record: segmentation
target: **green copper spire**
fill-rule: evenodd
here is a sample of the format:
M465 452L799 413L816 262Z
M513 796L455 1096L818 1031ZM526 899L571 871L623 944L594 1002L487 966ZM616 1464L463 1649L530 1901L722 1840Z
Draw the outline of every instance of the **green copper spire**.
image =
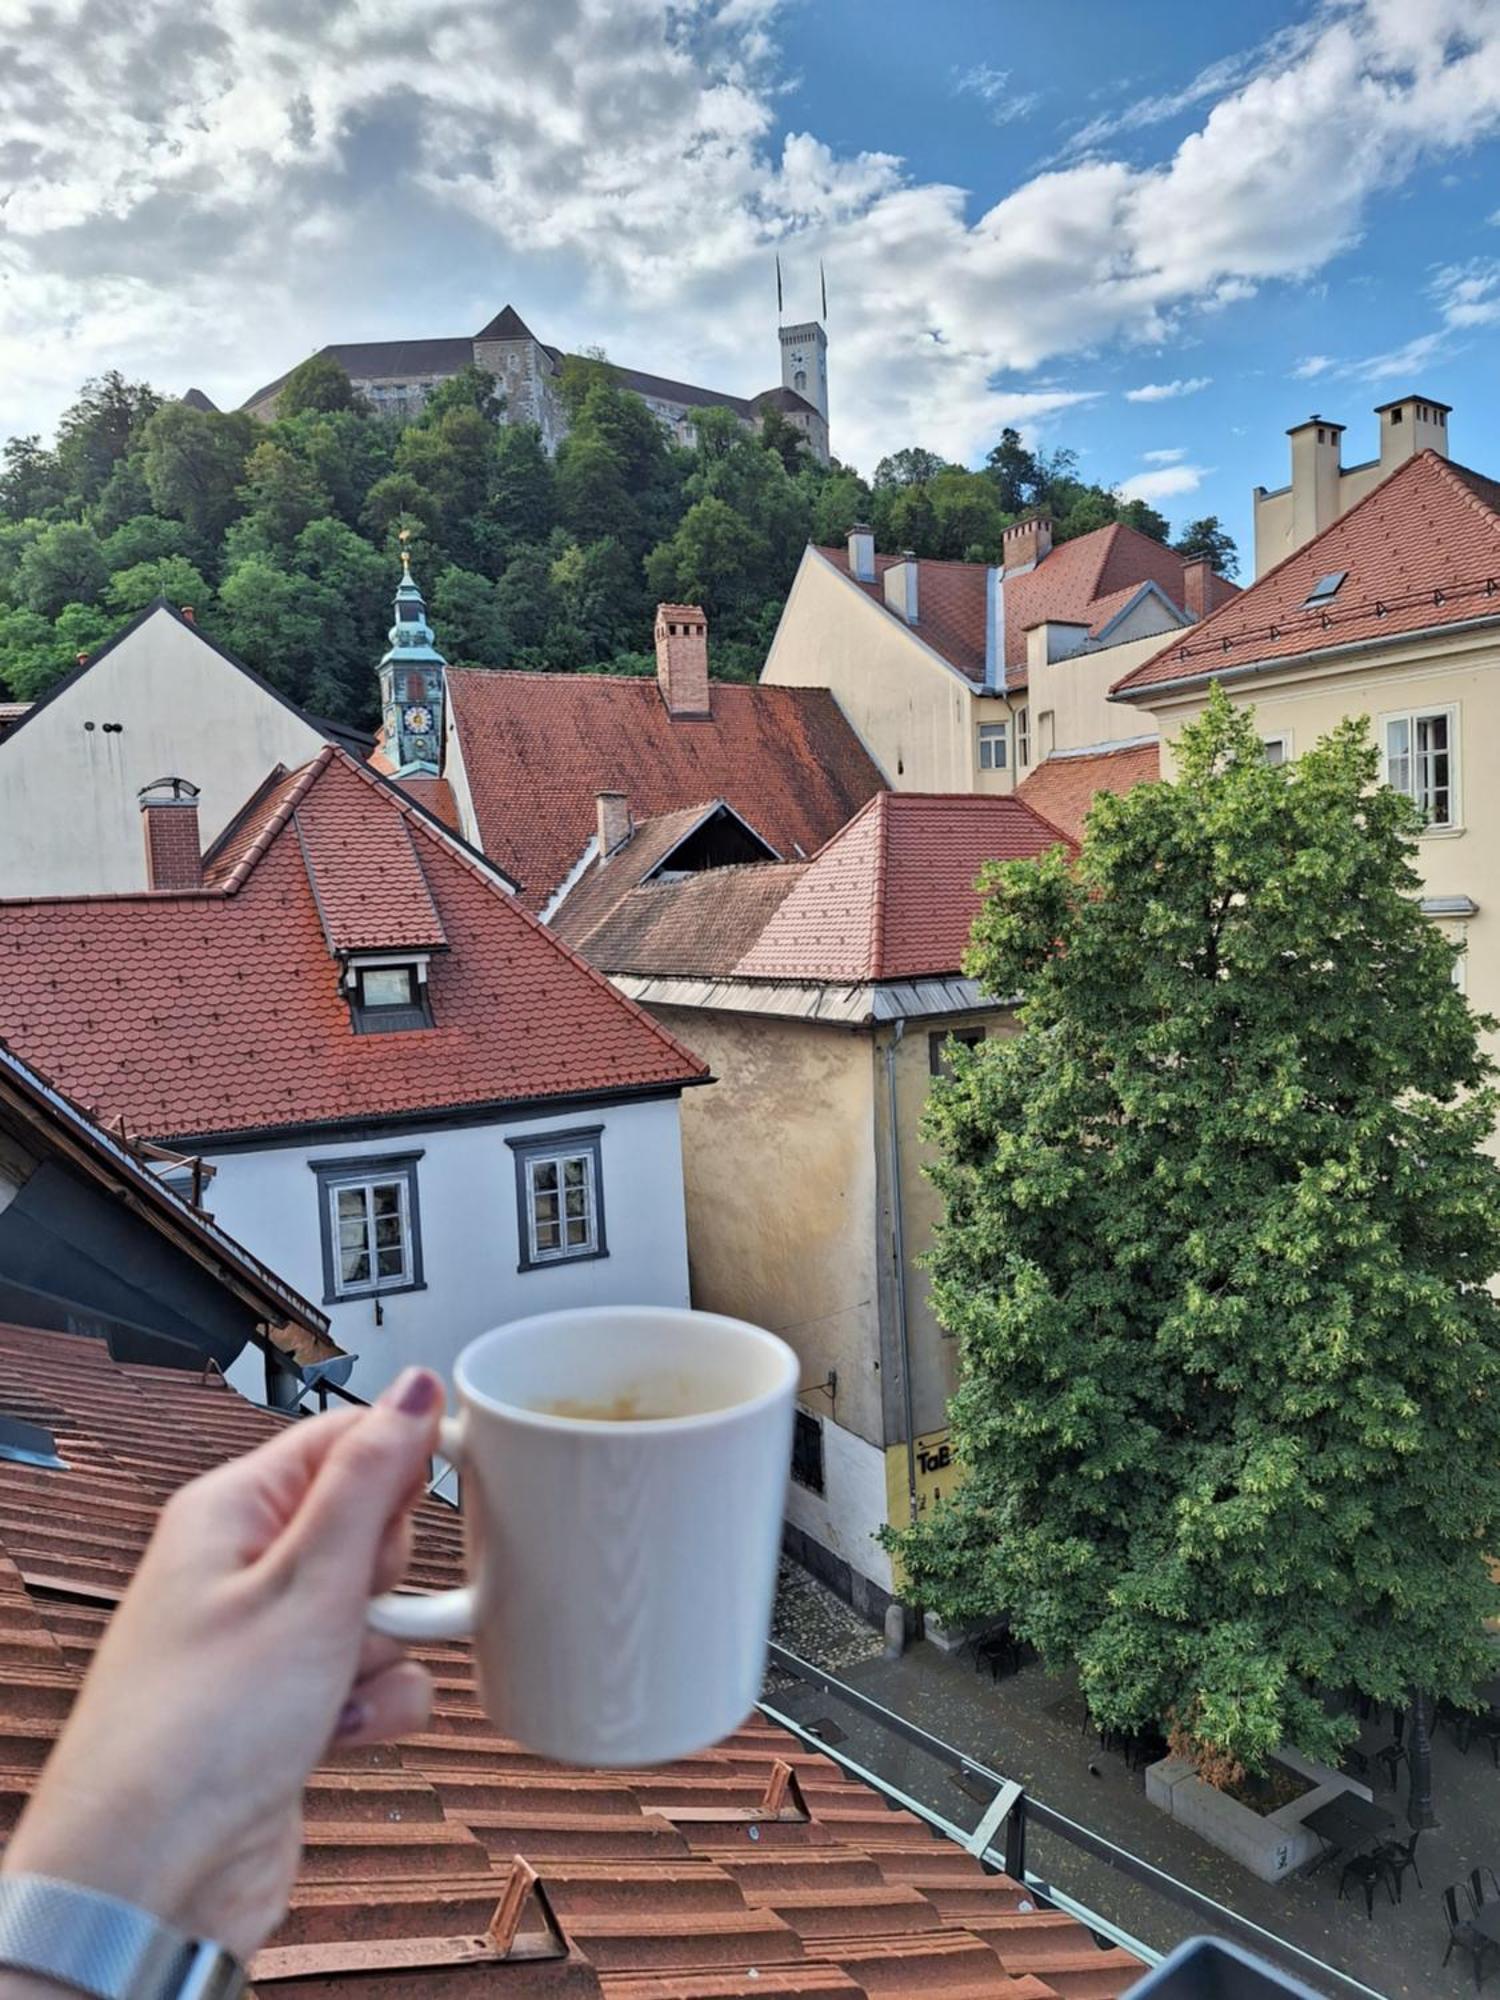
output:
M402 576L395 593L393 623L389 631L390 646L379 665L385 749L398 775L439 775L442 767L446 661L437 647L420 589L411 574L406 530L401 531Z

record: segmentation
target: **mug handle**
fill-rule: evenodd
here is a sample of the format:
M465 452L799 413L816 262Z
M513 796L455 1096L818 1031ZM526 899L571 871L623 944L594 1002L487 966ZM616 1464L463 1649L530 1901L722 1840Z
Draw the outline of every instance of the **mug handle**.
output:
M370 1601L365 1618L370 1630L405 1641L431 1641L470 1637L475 1631L477 1613L476 1592L472 1584L444 1592L418 1595L387 1593ZM445 1417L441 1422L438 1454L456 1468L461 1464L463 1444L462 1419Z

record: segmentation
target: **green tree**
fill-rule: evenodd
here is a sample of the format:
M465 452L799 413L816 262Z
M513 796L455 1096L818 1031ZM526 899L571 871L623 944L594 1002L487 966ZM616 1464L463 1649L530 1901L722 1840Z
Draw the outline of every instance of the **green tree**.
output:
M641 511L630 490L622 456L605 436L590 435L568 437L558 453L555 484L559 520L572 536L582 542L594 541L619 530L627 533L638 548L644 537Z
M89 511L89 522L102 537L107 537L129 520L150 514L154 503L141 466L141 454L138 449L132 456L117 462Z
M3 467L0 471L0 510L12 522L45 515L63 504L66 497L66 482L54 452L42 448L38 434L29 434L8 438L3 448Z
M283 419L310 413L327 413L344 411L365 412L369 406L354 388L346 371L331 353L321 352L309 357L292 369L276 400L276 417Z
M76 503L88 504L98 497L117 466L126 457L150 417L161 405L161 398L145 383L129 383L118 370L110 370L104 376L86 381L77 399L58 421L57 458L68 492Z
M556 521L556 503L553 465L543 446L540 430L534 425L504 426L496 438L492 486L483 521L485 551L499 569L510 552L524 542L545 540Z
M487 370L472 363L438 384L429 396L417 421L418 427L436 427L450 411L463 409L475 412L492 425L496 425L504 414L505 400L496 377Z
M126 520L102 538L101 548L106 567L112 574L136 564L186 552L188 537L183 523L143 512Z
M324 637L316 597L302 577L289 572L279 563L267 557L249 557L235 566L223 579L219 591L225 638L228 646L290 698L300 701L306 696L309 675Z
M127 618L134 616L160 597L177 608L192 606L199 618L206 618L212 599L211 588L199 570L183 555L169 554L153 559L144 560L111 575L105 596L112 610Z
M986 458L985 474L995 486L998 502L1003 512L1012 517L1019 515L1038 504L1043 497L1044 475L1035 454L1024 445L1019 432L1007 426Z
M424 539L435 537L439 530L441 508L437 499L415 478L406 472L393 472L379 479L369 491L359 517L359 525L368 539L376 545L394 548L399 528L418 523Z
M944 469L947 462L937 454L920 447L913 446L902 449L881 459L877 464L873 483L876 490L928 484Z
M350 409L330 412L307 412L277 422L270 436L305 461L321 489L325 490L335 513L349 526L356 527L372 486L392 470L394 427L383 419L364 416Z
M312 522L298 535L293 552L293 573L303 586L303 612L317 622L321 636L314 656L307 665L301 696L317 714L361 722L373 718L376 696L376 666L385 648L399 566L340 521L322 518Z
M199 411L180 402L165 403L147 420L141 435L141 468L154 505L161 513L183 520L195 534L216 543L240 509L237 496L248 457L263 434L255 420L244 412L227 413Z
M990 865L966 969L994 994L1025 994L1019 1035L989 1041L935 1090L930 1119L943 1212L931 1258L935 1310L962 1345L952 1427L968 1479L955 1499L895 1538L919 1600L957 1619L1009 1609L1015 1629L1055 1663L1076 1662L1093 1715L1120 1730L1171 1722L1207 1755L1257 1768L1282 1741L1326 1758L1354 1731L1323 1705L1330 1691L1358 1689L1382 1701L1470 1700L1494 1661L1482 1624L1500 1610L1486 1555L1500 1539L1500 1165L1485 1149L1498 1109L1478 1022L1451 980L1457 951L1419 911L1415 808L1384 786L1362 721L1348 721L1285 767L1266 766L1252 717L1216 690L1205 716L1180 736L1177 780L1095 800L1080 861ZM1418 1768L1411 1811L1425 1821Z
M810 462L810 454L805 433L783 412L773 406L762 412L758 441L762 448L772 452L779 458L788 474L794 475Z
M493 666L506 645L500 629L496 607L496 585L491 578L450 564L438 573L431 592L430 612L441 650L450 661Z
M1218 575L1233 579L1238 573L1239 561L1236 544L1217 516L1211 515L1188 523L1172 545L1175 552L1188 559L1208 559Z
M540 651L551 617L551 574L553 558L545 547L530 545L516 550L496 586L495 601L497 652L492 664L500 666L544 667L548 664Z
M832 467L825 473L807 468L798 477L808 500L811 539L821 547L843 544L852 525L870 522L873 501L869 488L856 472L846 467Z
M545 640L549 665L569 671L613 654L629 635L632 611L644 615L637 572L619 541L607 536L586 546L571 544L553 562L550 574L551 613Z
M1129 526L1159 542L1165 543L1170 533L1170 525L1166 517L1142 499L1136 498L1119 502L1116 518L1120 523Z
M770 558L763 541L725 501L711 495L692 504L672 538L653 549L646 563L646 573L650 594L657 600L701 604L712 620L742 612L755 595Z
M21 556L17 576L17 594L22 605L46 618L55 618L67 603L94 603L104 590L108 574L99 540L91 529L78 522L60 522L44 529Z
M310 522L328 517L332 510L332 500L307 461L281 444L263 438L247 458L239 498L246 519L260 527L273 548L287 549Z

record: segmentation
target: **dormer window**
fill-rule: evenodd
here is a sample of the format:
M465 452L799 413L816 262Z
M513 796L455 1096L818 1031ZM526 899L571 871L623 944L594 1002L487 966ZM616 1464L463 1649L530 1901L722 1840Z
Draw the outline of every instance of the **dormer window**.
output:
M434 1026L427 991L427 960L425 956L383 957L351 960L344 979L355 1033L364 1034L417 1030Z
M1336 596L1347 576L1348 571L1336 571L1323 574L1317 581L1304 601L1304 609L1326 605Z

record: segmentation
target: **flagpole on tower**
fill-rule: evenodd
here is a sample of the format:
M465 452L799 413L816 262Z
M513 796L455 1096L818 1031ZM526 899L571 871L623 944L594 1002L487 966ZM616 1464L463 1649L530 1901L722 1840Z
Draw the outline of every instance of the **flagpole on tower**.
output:
M782 272L778 253L775 258L778 316L779 324L784 312Z
M820 258L820 279L822 310L822 318L826 324L828 316L827 294L826 283L826 275L823 263Z

